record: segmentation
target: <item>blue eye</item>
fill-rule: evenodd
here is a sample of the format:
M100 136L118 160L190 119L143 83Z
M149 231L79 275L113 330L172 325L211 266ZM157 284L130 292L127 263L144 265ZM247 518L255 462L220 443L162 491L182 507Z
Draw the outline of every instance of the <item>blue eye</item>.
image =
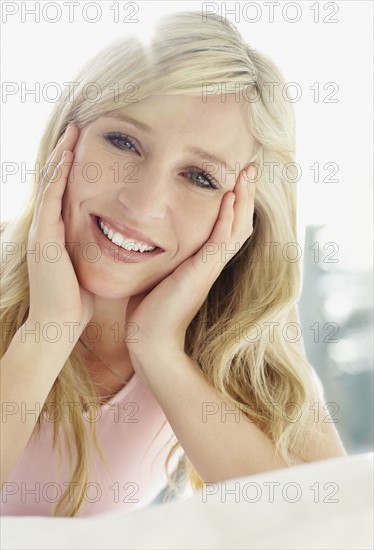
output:
M190 169L189 171L182 174L187 174L191 179L192 184L202 188L211 189L218 189L219 187L214 179L208 172L197 169ZM121 150L133 150L137 152L136 146L134 141L128 136L117 132L109 132L104 135L104 138L108 141L115 147ZM196 174L199 180L194 180L191 176ZM124 146L119 144L120 142L131 145L129 146Z
M135 144L132 140L132 139L125 135L115 132L110 132L104 135L105 139L111 143L114 146L120 149L126 149L131 150L131 148L135 148ZM119 142L124 142L130 144L131 147L124 147L117 144Z
M187 174L190 176L194 174L199 178L200 178L200 181L194 181L192 180L194 184L200 187L207 188L211 188L218 189L218 187L215 182L214 178L208 173L204 171L198 170L190 170ZM204 179L206 183L203 183Z

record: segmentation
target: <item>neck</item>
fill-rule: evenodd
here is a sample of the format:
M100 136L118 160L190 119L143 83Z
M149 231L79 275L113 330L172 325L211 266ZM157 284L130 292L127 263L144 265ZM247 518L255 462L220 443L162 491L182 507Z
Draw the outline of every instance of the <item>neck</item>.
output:
M144 296L139 294L138 296L128 297L120 299L109 299L95 296L94 309L94 314L85 328L82 333L81 338L90 350L94 352L105 361L118 362L128 357L126 342L131 336L133 332L133 328L128 320L132 313Z
M134 374L126 343L129 337L129 328L131 328L127 320L136 306L142 298L142 296L120 299L106 299L96 296L94 306L94 314L82 333L78 346L82 357L91 376L97 387L98 394L101 398L106 399L117 392Z

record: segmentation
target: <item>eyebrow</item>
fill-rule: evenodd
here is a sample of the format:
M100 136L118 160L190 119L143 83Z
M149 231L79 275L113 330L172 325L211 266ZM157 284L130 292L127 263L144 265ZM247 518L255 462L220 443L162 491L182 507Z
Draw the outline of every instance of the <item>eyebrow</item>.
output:
M123 113L116 113L114 114L109 116L109 118L113 118L116 119L129 123L142 130L149 134L153 133L152 129L146 124L136 120Z
M225 165L225 167L235 173L235 171L225 160L198 147L187 148L187 152L188 152L204 161L208 161L213 163L217 163L221 165ZM153 134L153 130L146 124L135 119L123 113L119 112L109 116L109 118L114 118L120 120L124 122L129 123L150 135Z
M204 161L208 161L213 163L217 163L222 166L223 165L229 170L233 172L235 172L235 171L230 165L229 166L225 160L204 150L203 149L194 147L195 148L191 148L187 149L188 152Z

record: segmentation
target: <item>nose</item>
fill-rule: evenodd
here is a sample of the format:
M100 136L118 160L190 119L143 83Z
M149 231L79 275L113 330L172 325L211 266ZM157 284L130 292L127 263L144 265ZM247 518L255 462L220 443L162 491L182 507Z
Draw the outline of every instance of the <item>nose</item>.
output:
M119 177L125 179L119 191L118 198L126 213L132 218L140 222L152 219L161 219L165 217L169 205L171 201L171 196L173 191L170 173L167 176L166 168L161 166L160 162L148 162L139 166L137 170L128 171Z

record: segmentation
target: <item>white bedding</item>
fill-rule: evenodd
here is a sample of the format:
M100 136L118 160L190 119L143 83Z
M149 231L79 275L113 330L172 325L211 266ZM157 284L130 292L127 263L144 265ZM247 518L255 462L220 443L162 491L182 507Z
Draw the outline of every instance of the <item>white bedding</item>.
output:
M245 549L335 549L373 549L373 453L368 453L307 464L207 486L214 494L199 492L186 500L148 507L126 515L110 514L80 518L58 518L34 516L2 516L1 521L1 546L2 550L41 549ZM229 493L230 489L237 489L236 493ZM224 489L226 489L226 503L224 499ZM271 496L271 486L275 492Z

